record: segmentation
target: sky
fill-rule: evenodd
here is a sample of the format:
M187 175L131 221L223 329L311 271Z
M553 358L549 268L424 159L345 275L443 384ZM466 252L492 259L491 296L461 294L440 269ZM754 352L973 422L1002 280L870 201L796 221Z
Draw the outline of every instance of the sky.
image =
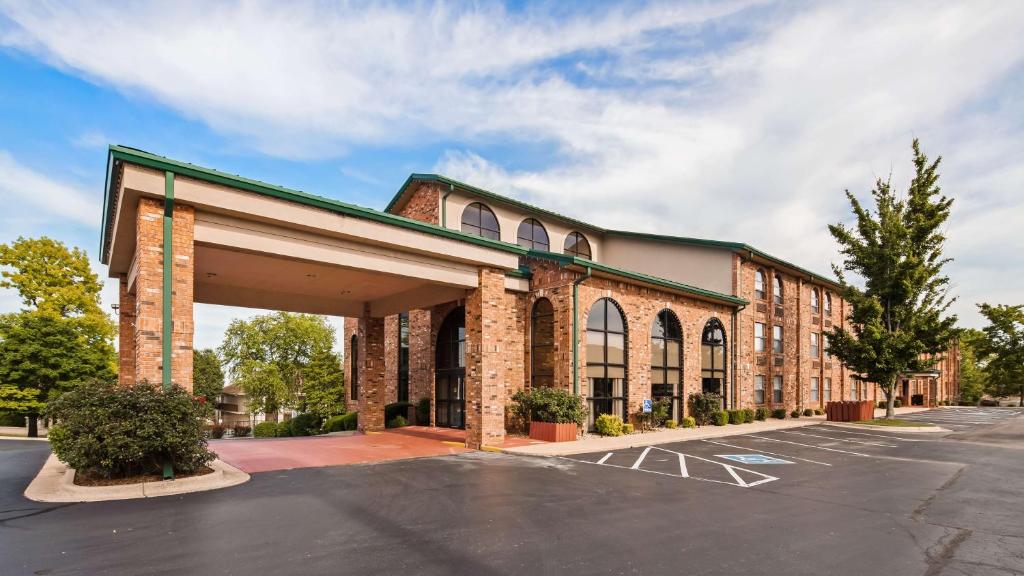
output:
M961 326L981 326L975 303L1024 304L1024 3L1009 1L768 1L595 3L547 2L145 2L0 1L0 243L43 234L87 250L98 274L107 276L97 257L107 145L114 143L381 210L411 172L436 172L606 227L743 242L826 275L839 257L826 225L852 219L844 190L866 198L878 177L905 189L911 173L911 140L918 137L928 156L943 156L940 185L955 202L947 230L948 271ZM228 322L260 311L197 304L195 346L216 347ZM0 292L0 312L18 309L16 294ZM116 284L107 280L103 305L116 302Z

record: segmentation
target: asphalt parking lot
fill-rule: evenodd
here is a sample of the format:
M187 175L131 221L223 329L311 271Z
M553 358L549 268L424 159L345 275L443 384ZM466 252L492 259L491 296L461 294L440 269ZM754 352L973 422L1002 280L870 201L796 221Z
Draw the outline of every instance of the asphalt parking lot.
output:
M1024 572L1024 421L1019 410L1005 409L1006 415L952 434L919 434L854 430L826 425L560 458L518 457L478 452L388 463L257 473L248 484L220 491L137 501L52 506L25 502L19 494L46 454L46 444L0 440L0 574L239 574L284 572L294 574L667 574L1018 574Z

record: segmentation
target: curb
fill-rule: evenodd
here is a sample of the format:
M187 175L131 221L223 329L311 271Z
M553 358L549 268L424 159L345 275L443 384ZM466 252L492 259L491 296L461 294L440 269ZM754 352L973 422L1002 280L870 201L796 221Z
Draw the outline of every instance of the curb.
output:
M205 491L229 487L247 482L251 478L248 474L218 459L210 463L212 473L201 476L172 480L112 486L81 486L74 484L75 470L60 462L55 455L51 454L46 461L40 471L23 493L30 500L41 502L88 502L147 498L182 494Z

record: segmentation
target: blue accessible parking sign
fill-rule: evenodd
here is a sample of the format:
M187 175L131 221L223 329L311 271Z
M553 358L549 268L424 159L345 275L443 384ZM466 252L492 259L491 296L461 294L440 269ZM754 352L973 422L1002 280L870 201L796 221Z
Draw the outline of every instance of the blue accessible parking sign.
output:
M744 464L752 465L761 464L792 464L792 462L784 460L761 454L733 454L731 455L716 455L717 457L738 462Z

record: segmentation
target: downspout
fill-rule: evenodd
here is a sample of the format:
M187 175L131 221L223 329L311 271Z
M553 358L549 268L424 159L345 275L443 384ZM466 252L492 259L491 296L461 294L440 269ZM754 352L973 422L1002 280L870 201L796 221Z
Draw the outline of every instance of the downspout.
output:
M738 344L739 340L737 331L738 327L738 314L746 309L747 305L742 306L734 309L732 313L732 326L731 330L733 342L732 349L732 394L730 404L734 410L738 407L737 401L738 393L737 377L738 355Z
M162 333L161 337L162 351L162 388L165 392L170 390L172 386L172 294L173 272L173 223L174 201L174 172L165 171L165 192L163 224L163 245L162 312ZM163 463L163 477L165 480L174 478L173 466L169 459L165 459Z
M578 289L580 284L592 277L592 267L586 266L586 273L573 281L572 306L573 317L572 321L573 333L573 391L574 395L579 395L579 383L578 360L579 341L578 324L578 305L579 293Z
M454 185L449 182L449 190L442 196L441 203L441 221L440 223L441 227L446 228L447 226L446 209L446 203L448 196L454 192Z

